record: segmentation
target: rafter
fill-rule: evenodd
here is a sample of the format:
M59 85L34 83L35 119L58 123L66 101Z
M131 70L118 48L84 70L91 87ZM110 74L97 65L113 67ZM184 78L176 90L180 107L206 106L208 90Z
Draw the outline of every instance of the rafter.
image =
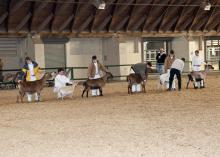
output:
M79 28L79 31L83 31L92 21L94 17L94 15L90 15L81 25Z
M164 27L159 30L168 31L169 31L172 26L177 22L178 18L178 16L174 16L176 17L173 17L171 21L169 21L166 25L162 26Z
M8 16L8 12L6 12L0 16L0 24L2 24L7 17Z
M196 15L195 15L191 25L189 29L190 30L192 30L194 26L195 25L196 25L202 14L200 13L204 10L200 7L199 8L197 11Z
M145 21L147 17L148 16L143 16L145 17L141 17L141 18L131 29L131 31L134 31L138 29Z
M105 18L105 20L98 26L97 31L100 31L104 29L105 27L110 21L112 17L113 16L107 16L109 17Z
M130 16L128 15L129 13L129 9L132 7L128 5L121 5L123 6L117 5L115 10L114 11L113 17L109 27L109 30L115 30L116 26L117 28L118 22L119 24L122 20L121 18L125 16ZM118 0L119 3L125 3L130 4L135 0L126 0L126 2L122 0Z
M16 33L17 32L27 23L30 18L31 18L32 14L29 12L21 21L16 27L15 31L16 29Z
M112 17L111 13L109 12L111 12L111 8L114 6L110 5L107 4L104 10L101 10L97 9L95 15L91 28L92 31L97 31L98 29L99 27L100 29L100 25L105 26L101 29L105 29L104 28L109 21L109 19L110 21ZM108 3L112 3L116 0L109 0ZM110 17L111 17L110 20L109 17Z
M174 31L178 31L177 30L179 26L182 22L185 17L186 17L186 12L187 14L188 10L185 6L185 8L183 8L180 15L178 20L177 21L176 25L174 29ZM186 5L190 3L192 0L186 0Z
M161 22L158 30L160 31L161 29L164 30L166 29L163 29L165 24L169 23L167 22L171 19L171 15L173 18L173 12L176 12L176 6L175 8L171 8L170 6L166 8L164 17ZM174 4L176 1L175 0L171 0L170 4ZM177 4L181 4L182 2L183 1L178 1ZM176 15L175 16L176 18Z
M60 32L64 30L70 23L72 21L74 17L74 15L70 15L72 16L69 16L65 22L60 26L58 31Z
M52 19L53 18L53 14L51 13L40 25L38 28L38 32L42 31L45 27L45 26L49 24L49 23Z
M22 8L22 5L27 1L23 0L17 0L16 4L11 8L10 13L11 14L12 14L17 11L21 6Z
M43 2L45 3L40 3L40 4L34 11L34 13L37 13L44 9L48 4L47 2Z
M115 30L116 32L122 28L128 20L129 18L129 16L126 17L117 25Z

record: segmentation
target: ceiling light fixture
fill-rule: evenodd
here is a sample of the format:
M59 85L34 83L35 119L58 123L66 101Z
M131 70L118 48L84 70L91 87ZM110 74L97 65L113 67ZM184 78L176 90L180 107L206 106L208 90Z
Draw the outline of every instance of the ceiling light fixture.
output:
M102 0L94 0L93 3L95 6L97 8L102 10L105 9L106 5L106 3Z

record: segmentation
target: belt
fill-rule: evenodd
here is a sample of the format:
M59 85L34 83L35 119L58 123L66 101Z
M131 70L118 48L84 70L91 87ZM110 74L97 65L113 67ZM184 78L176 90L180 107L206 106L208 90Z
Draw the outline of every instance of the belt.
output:
M202 65L192 65L195 66L200 67Z

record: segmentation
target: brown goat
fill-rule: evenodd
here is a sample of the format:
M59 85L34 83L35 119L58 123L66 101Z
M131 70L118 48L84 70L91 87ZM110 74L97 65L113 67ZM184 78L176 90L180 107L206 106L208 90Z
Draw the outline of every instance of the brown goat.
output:
M142 90L145 94L146 90L145 88L147 77L148 79L148 72L150 72L153 70L151 69L152 65L151 62L147 62L146 64L147 65L141 64L145 66L144 69L145 67L144 72L145 73L141 75L140 73L134 73L130 74L127 76L128 88L128 94L132 94L132 86L135 84L141 84L142 88ZM145 76L142 76L143 75Z
M19 90L19 94L17 96L17 103L19 103L19 96L22 103L23 103L23 98L25 94L25 93L34 94L32 93L37 93L38 97L38 101L40 101L40 93L42 90L46 81L47 80L52 77L51 73L46 73L41 79L36 81L32 81L26 82L27 81L22 81L18 83Z
M87 96L88 98L88 93L90 89L99 89L100 91L100 96L103 96L102 91L102 87L104 87L106 83L106 82L109 78L113 78L113 76L110 72L106 72L106 75L100 78L96 79L89 79L83 83L84 89L82 93L82 99L85 92L87 92Z
M135 84L141 84L142 88L142 90L145 94L146 90L145 87L146 83L145 82L142 78L140 74L131 73L133 74L129 74L127 77L128 87L128 94L132 94L132 86Z

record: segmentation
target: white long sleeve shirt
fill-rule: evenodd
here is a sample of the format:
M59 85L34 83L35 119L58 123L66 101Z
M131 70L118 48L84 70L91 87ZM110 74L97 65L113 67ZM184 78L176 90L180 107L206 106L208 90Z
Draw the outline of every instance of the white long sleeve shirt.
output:
M182 72L184 68L184 62L180 59L175 59L171 66L171 70L172 68L175 69L180 70Z
M206 63L198 56L194 55L192 59L192 67L193 71L201 71L201 65Z
M55 77L55 81L54 92L57 92L61 87L65 87L66 86L66 82L67 83L73 84L72 83L69 78L64 75L62 75L59 74Z

